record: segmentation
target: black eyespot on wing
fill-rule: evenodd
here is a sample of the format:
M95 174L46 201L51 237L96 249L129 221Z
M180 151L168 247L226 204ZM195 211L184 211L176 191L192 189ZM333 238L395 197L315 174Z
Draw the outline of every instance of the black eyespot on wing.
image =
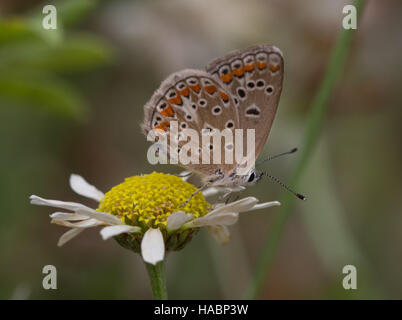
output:
M218 115L216 114L220 114L222 109L220 108L222 107L216 106L217 107L213 108L213 114Z
M264 86L264 84L265 84L263 80L258 80L256 84L258 88L259 87L260 88Z
M253 89L255 87L255 83L253 81L249 81L248 83L247 81L247 87L251 89Z
M266 88L266 92L269 96L270 95L272 94L274 90L273 85L272 87L271 85Z
M254 116L258 116L260 115L260 111L256 108L255 108L251 107L253 108L248 108L246 111L246 115Z
M239 88L238 87L237 92L240 98L244 98L246 96L246 92L243 88Z
M226 128L229 128L230 129L234 127L234 122L231 120L229 120L226 124Z

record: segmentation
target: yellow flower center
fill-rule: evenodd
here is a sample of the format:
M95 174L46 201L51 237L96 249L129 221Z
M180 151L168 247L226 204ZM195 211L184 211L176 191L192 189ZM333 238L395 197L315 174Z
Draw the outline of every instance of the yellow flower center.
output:
M167 219L171 213L178 211L184 211L191 214L196 218L205 215L212 206L205 199L201 192L196 194L185 206L181 207L198 188L182 180L181 178L174 175L153 172L153 173L145 175L126 178L124 182L112 188L101 201L97 210L115 215L127 224L148 228L150 227L154 228L158 227L162 228L166 227Z

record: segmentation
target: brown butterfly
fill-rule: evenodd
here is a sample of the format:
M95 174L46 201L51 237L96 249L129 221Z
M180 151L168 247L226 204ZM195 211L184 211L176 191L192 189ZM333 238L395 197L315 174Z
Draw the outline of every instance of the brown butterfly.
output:
M174 73L164 80L161 85L144 108L145 117L141 126L145 134L155 130L164 133L169 139L173 122L177 124L179 136L186 129L192 129L200 134L206 131L217 131L221 132L226 129L234 132L238 129L255 129L255 158L259 155L269 135L278 105L282 88L284 72L284 63L282 53L278 48L268 45L257 45L246 49L233 52L208 64L205 71L188 69ZM214 152L220 151L223 155L230 146L235 150L236 145L220 145L220 150L214 150L212 145L203 145L198 156L200 161L193 163L177 163L202 176L204 181L203 187L212 186L224 187L234 191L242 190L247 185L256 183L263 174L256 171L253 161L241 165L224 161L220 163L202 163L201 158L204 151L210 151L207 157L213 159ZM178 141L177 153L185 145L186 141ZM247 137L243 135L242 146L247 148ZM166 153L172 156L171 148L167 148ZM244 173L239 175L240 167Z

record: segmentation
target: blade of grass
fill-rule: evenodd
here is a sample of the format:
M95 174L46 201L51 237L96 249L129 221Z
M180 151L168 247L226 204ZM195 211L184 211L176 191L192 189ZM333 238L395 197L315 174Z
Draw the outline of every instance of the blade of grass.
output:
M343 30L338 38L331 55L325 75L313 99L311 106L311 110L308 116L306 129L301 147L301 154L293 174L290 179L290 185L296 187L300 179L313 152L320 135L325 119L325 115L328 108L328 101L344 68L345 62L348 54L350 50L351 42L356 31L352 30ZM256 270L251 280L251 283L245 296L249 299L256 299L269 273L282 235L291 212L290 210L294 200L294 196L289 193L284 193L280 201L282 205L281 210L274 223L271 231L266 238L260 260L257 263ZM355 0L354 3L359 18L366 0Z

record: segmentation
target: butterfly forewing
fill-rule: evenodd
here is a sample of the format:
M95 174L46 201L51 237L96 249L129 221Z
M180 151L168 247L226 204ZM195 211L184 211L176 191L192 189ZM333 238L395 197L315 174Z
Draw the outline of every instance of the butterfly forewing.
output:
M206 71L211 74L216 81L220 81L222 85L230 94L233 99L240 121L240 128L245 129L255 129L255 155L258 156L262 149L269 134L277 109L282 88L284 64L281 51L275 47L266 45L258 45L247 49L233 52L222 58L216 59L207 66ZM246 144L246 138L244 135L244 144Z

